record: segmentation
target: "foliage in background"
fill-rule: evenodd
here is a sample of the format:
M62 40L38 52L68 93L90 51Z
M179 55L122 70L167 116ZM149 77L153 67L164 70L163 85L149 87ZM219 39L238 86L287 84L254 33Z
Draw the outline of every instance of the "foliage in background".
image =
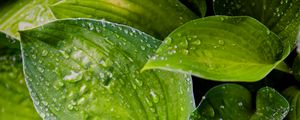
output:
M289 55L295 46L300 21L299 17L300 1L296 0L253 0L212 0L109 0L45 0L0 0L0 87L1 91L0 100L0 119L125 119L200 119L233 119L242 118L254 120L259 119L270 119L281 120L288 114L287 119L298 120L298 98L299 62L296 51ZM198 91L206 94L199 106L195 108L194 100L198 100ZM194 94L192 90L191 74L195 75L194 80ZM296 78L291 78L290 64L293 64L293 74ZM222 83L242 81L249 83L224 84ZM196 85L198 81L202 82L205 90ZM285 89L283 94L289 102L278 93ZM204 17L214 14L224 16ZM30 96L38 113L35 112ZM21 51L23 60L23 68L21 62ZM255 103L251 96L256 96ZM157 68L164 70L147 70ZM272 70L275 68L284 72ZM21 50L18 42L21 41ZM24 68L25 78L23 74L22 69ZM267 85L275 88L264 87ZM196 19L200 17L206 18Z

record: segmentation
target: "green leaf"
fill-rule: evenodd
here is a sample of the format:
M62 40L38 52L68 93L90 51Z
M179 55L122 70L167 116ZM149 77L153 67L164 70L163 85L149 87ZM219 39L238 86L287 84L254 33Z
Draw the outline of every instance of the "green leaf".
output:
M195 120L218 120L222 119L227 120L237 120L235 119L244 120L281 120L288 114L289 108L289 104L286 99L273 89L269 87L265 87L260 89L257 93L256 100L256 108L253 108L252 101L251 93L245 88L239 85L235 84L224 84L215 87L209 90L203 98L200 104L194 113L192 114L190 119Z
M300 81L300 55L298 54L295 59L293 64L292 71L293 69L293 74L296 80Z
M202 17L203 17L205 16L207 11L207 7L206 0L180 0L181 2L185 4L193 11L198 15Z
M189 22L178 28L167 37L164 42L157 51L155 56L150 59L144 67L143 70L152 69L163 69L173 71L179 71L189 73L206 79L224 81L239 81L250 82L259 80L266 76L271 70L285 58L286 58L289 52L289 46L282 43L278 37L253 18L242 16L238 17L218 16L214 16L212 17L202 18Z
M294 76L296 80L300 81L300 53L299 55L300 51L300 30L297 37L297 50L296 48L297 55L294 59L292 69L293 76Z
M86 18L105 19L113 22L125 24L136 28L150 34L160 38L164 38L172 31L176 28L184 23L198 17L177 0L109 0L111 1L103 0L64 0L51 7L54 14L57 18Z
M33 27L39 25L43 24L51 20L54 20L54 16L51 11L48 7L48 4L52 4L57 0L9 0L0 5L0 31L2 31L9 35L14 37L15 38L19 38L19 35L18 30L21 30Z
M279 36L283 41L288 42L289 42L292 47L293 48L295 44L300 24L300 1L298 0L245 0L241 2L240 0L214 0L214 10L216 14L221 15L234 15L232 16L247 15L253 17L260 21L267 26L270 30L279 35Z
M140 73L140 70L146 62L149 57L154 54L155 50L161 43L160 41L135 29L122 25L107 22L88 19L69 19L65 20L59 20L31 30L21 31L23 57L24 61L26 80L30 89L36 107L41 116L45 119L125 119L168 119L173 120L180 119L187 119L189 115L194 108L191 79L190 75L176 73L156 70Z
M299 87L293 86L290 87L285 90L284 90L283 94L289 102L291 107L290 106L290 111L288 115L287 114L287 119L290 120L300 120L300 112L299 114L300 106L300 91Z
M40 119L34 108L27 88L25 82L23 75L22 68L19 42L16 40L1 32L0 33L0 92L1 90L0 99L0 119L3 120L35 120Z

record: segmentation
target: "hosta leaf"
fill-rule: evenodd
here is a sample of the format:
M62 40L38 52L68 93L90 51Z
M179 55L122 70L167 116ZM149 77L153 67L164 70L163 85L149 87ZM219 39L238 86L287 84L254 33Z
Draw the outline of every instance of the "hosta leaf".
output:
M135 29L122 25L101 21L86 19L70 19L66 20L59 20L31 30L21 31L22 47L24 61L26 80L31 91L31 95L38 111L41 116L46 119L128 119L132 120L149 119L165 119L176 120L187 119L193 107L193 98L191 89L191 79L189 75L175 73L162 71L149 71L140 73L140 70L145 63L149 56L153 55L155 50L161 42L158 40Z
M207 9L206 0L180 0L181 2L185 4L191 9L198 15L204 17L206 15Z
M285 90L284 90L283 94L289 102L290 104L290 111L288 115L287 114L287 119L290 120L300 120L300 112L299 114L300 106L300 90L299 88L295 86L292 86L290 87Z
M297 40L298 38L297 43L297 49L296 50L298 55L296 56L293 62L293 64L292 71L294 72L292 72L296 80L300 81L300 53L299 55L300 51L300 32L299 32L298 36Z
M54 3L57 0L9 0L0 5L0 31L2 31L16 38L20 38L19 37L18 29L25 29L40 25L54 19L54 17L51 11L48 7L48 4Z
M18 42L7 35L3 33L0 32L0 92L1 90L0 99L0 119L3 120L35 120L40 119L34 108L27 88L23 76L22 68L19 42Z
M296 80L300 81L300 55L297 55L294 61L292 69L293 69L293 74Z
M64 0L51 7L54 14L57 18L89 18L104 19L118 23L126 24L134 27L160 38L163 38L176 28L186 22L196 18L197 17L193 13L177 0L83 0Z
M218 120L222 119L227 120L233 120L237 119L242 120L282 120L287 114L289 110L289 104L284 97L283 97L275 90L271 88L267 87L262 88L257 92L256 101L256 108L253 108L252 102L252 98L250 92L245 88L239 85L235 84L224 84L215 87L208 91L204 97L203 97L201 102L196 111L192 114L190 119L195 120Z
M279 35L282 40L286 42L289 42L291 46L294 46L296 41L296 36L297 36L300 23L300 1L298 0L243 0L245 1L237 0L214 0L214 9L216 14L227 15L231 15L235 16L240 15L247 15L255 18L265 24L270 30Z
M279 38L256 20L249 17L242 17L214 16L191 21L178 28L167 37L164 42L157 51L155 56L150 59L143 69L143 70L150 69L163 69L175 71L189 72L200 77L213 80L228 81L244 81L248 82L260 80L265 76L289 54L289 47L281 42Z

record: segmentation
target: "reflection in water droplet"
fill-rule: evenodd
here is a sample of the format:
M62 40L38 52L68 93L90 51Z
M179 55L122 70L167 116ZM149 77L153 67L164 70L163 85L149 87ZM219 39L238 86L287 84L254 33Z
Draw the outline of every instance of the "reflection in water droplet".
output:
M80 72L70 71L72 72L68 75L64 76L64 80L71 82L76 82L81 80L83 75L82 72Z

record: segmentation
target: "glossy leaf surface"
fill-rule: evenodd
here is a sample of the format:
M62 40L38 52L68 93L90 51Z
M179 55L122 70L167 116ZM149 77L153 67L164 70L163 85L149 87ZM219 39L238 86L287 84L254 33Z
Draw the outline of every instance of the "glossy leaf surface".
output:
M300 106L300 90L299 88L295 86L292 86L290 87L285 90L284 90L283 94L289 102L291 107L290 106L290 111L288 115L287 114L287 119L290 120L300 120L300 112L299 114Z
M261 88L257 93L256 100L256 108L253 108L252 101L251 93L245 88L239 85L235 84L224 84L215 87L208 91L204 97L203 97L201 102L197 109L191 117L192 120L218 120L222 119L227 120L233 120L237 119L242 120L282 120L287 114L289 110L289 104L286 99L273 89L268 87Z
M64 0L51 7L52 10L57 18L86 18L103 19L114 22L124 24L138 28L138 29L155 36L155 37L162 38L166 37L169 33L179 26L186 22L198 17L194 14L187 8L177 0L83 0Z
M57 0L9 0L0 5L0 31L2 31L9 35L14 37L15 38L19 38L19 35L18 30L21 30L29 28L43 24L55 19L54 16L48 6L48 5L53 3Z
M214 10L216 14L221 15L232 15L234 16L245 15L253 17L260 21L270 29L270 30L279 35L280 38L285 42L289 42L291 46L295 46L296 38L298 33L300 22L300 1L298 0L242 0L244 1L238 0L214 0Z
M21 33L25 72L34 102L40 115L45 119L137 119L169 119L176 120L187 119L191 111L194 109L190 75L168 72L158 70L139 73L149 56L153 55L156 49L162 42L150 36L135 29L122 25L101 21L86 19L69 19L67 20L59 20L34 29L23 31Z
M250 82L259 80L264 77L289 54L289 46L283 43L275 34L271 32L263 25L253 18L247 17L242 17L214 16L212 17L202 18L187 23L177 29L168 36L157 51L155 56L150 59L144 67L143 70L152 69L163 69L173 71L179 71L192 74L206 79L224 81L241 81Z

